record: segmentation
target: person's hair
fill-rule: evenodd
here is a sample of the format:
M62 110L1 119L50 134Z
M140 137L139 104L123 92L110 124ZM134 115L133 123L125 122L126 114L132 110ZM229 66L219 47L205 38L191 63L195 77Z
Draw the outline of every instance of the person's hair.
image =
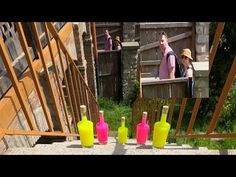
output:
M159 34L160 38L162 35L166 36L167 39L168 37L165 31L161 31Z

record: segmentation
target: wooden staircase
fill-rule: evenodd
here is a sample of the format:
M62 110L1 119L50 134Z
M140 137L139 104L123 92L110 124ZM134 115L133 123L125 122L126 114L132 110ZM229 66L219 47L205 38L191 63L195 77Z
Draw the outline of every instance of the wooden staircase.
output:
M175 143L166 143L163 149L157 149L152 146L152 141L147 141L146 145L137 145L135 139L128 139L127 143L124 145L119 144L116 137L109 137L109 143L101 146L98 142L96 138L92 148L83 148L79 140L68 141L62 142L55 142L51 144L37 144L32 148L10 148L2 155L236 155L236 150L210 150L205 147L192 147L186 144L178 145Z

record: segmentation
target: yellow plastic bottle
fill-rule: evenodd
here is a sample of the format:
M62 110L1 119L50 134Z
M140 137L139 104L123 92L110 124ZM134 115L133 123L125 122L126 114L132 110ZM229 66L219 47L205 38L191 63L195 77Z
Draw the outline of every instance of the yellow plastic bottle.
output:
M163 106L161 118L162 119L154 124L153 142L153 146L159 148L164 148L165 142L166 144L166 139L167 139L170 128L170 124L167 122L166 121L168 111L169 107L167 106Z
M80 138L81 143L83 147L92 147L94 143L94 137L93 122L87 119L86 112L86 107L85 105L81 105L80 108L82 120L78 122L77 127L79 132Z
M126 127L125 126L125 117L122 117L121 120L121 125L118 129L118 140L120 144L125 144L127 141L128 132L128 128Z

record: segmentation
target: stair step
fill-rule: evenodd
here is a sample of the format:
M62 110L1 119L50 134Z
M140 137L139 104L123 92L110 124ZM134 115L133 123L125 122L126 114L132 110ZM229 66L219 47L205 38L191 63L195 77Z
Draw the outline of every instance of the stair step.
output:
M236 154L236 150L226 150L222 151L216 150L209 150L205 147L192 147L186 144L180 145L173 143L166 143L163 149L159 149L152 146L152 141L148 140L146 145L137 145L136 139L128 139L126 144L124 145L119 144L116 137L109 137L108 143L104 145L99 144L97 139L94 140L94 146L90 148L86 148L82 147L80 140L67 141L61 142L54 142L50 144L37 144L32 148L9 148L3 155L19 155L23 154L26 155L33 154L31 155L37 154L41 155L45 154L58 155L71 155L75 154L80 155L90 155L94 154L99 155L132 155L130 154L137 155L207 155L212 154L210 155L225 154Z

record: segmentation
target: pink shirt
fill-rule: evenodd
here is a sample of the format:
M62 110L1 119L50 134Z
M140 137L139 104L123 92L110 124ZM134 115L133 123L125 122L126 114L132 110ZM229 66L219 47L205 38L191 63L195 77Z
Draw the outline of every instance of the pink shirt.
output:
M173 51L168 45L167 48L165 50L163 58L162 57L159 69L159 78L162 79L170 79L170 74L169 74L172 69L175 68L175 57L172 55L169 56L168 63L167 62L166 56L168 52Z
M105 36L105 50L112 50L112 39L110 35L109 34L106 38Z

